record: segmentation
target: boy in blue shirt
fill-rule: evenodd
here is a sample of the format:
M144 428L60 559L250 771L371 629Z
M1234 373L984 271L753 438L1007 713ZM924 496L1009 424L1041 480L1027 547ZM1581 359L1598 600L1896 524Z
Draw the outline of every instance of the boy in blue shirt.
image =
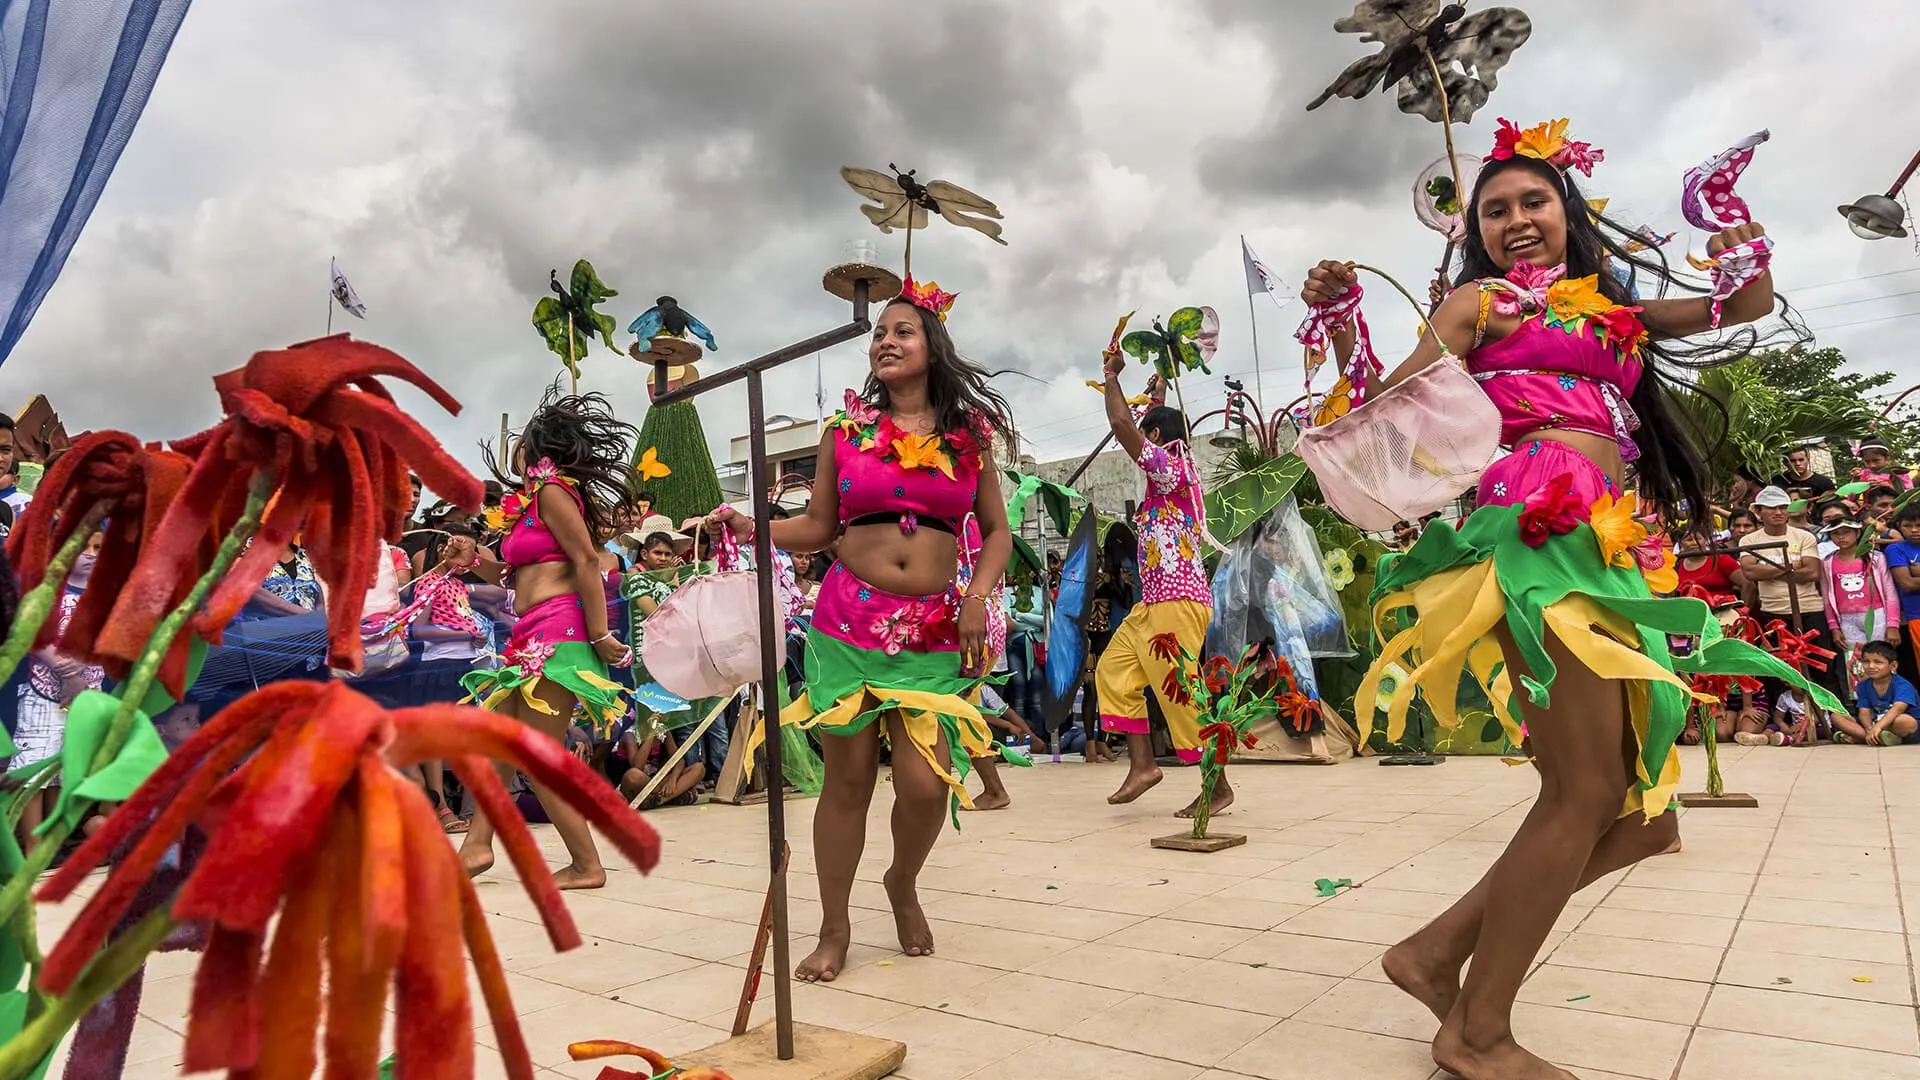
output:
M1866 678L1856 686L1857 716L1852 718L1836 713L1834 741L1888 746L1920 743L1920 695L1910 681L1894 672L1899 651L1889 643L1876 641L1862 647L1858 655Z
M1908 634L1920 632L1920 501L1916 501L1898 511L1895 524L1900 540L1884 547L1884 555L1900 598L1903 629ZM1907 644L1898 662L1899 671L1910 683L1920 679L1920 643L1902 635Z

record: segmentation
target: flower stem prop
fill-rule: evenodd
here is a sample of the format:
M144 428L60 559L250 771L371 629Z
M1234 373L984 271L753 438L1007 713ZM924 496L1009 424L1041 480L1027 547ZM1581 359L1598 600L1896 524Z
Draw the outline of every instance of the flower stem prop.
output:
M1156 656L1174 662L1168 678L1168 696L1189 697L1197 711L1201 744L1201 793L1195 809L1192 839L1207 839L1213 795L1235 750L1258 745L1250 729L1260 718L1276 714L1276 701L1302 695L1286 661L1262 656L1260 645L1250 646L1237 664L1222 656L1210 657L1203 665L1170 634L1156 635L1149 645ZM1262 676L1269 676L1264 689L1254 690L1252 684Z

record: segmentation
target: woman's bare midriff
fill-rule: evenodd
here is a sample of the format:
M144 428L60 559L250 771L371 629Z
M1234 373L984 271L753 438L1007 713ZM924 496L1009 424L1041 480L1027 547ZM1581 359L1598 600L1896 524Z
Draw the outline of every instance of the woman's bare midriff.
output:
M572 595L576 593L572 563L561 562L534 563L519 567L513 573L511 583L514 593L515 614L524 614L538 604L562 595Z
M1541 428L1527 433L1520 441L1531 440L1550 441L1566 445L1579 452L1603 471L1614 482L1616 489L1624 489L1624 465L1617 442L1612 437L1604 437L1585 432L1548 428Z
M952 535L923 525L912 534L903 533L894 523L847 526L838 548L838 557L849 572L877 589L905 596L922 596L942 592L955 580L957 562L956 540Z

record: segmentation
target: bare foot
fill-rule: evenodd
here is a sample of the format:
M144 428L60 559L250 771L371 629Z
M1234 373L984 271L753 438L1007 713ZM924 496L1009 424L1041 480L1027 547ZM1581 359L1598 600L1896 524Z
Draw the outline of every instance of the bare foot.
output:
M1422 948L1417 935L1389 949L1382 959L1381 967L1392 983L1431 1011L1436 1019L1444 1023L1460 993L1459 966L1449 968L1444 961Z
M822 929L816 949L797 966L793 977L804 982L830 982L835 980L845 963L850 941L850 928L832 932Z
M1433 1044L1433 1060L1442 1068L1463 1080L1578 1080L1575 1074L1554 1065L1521 1047L1509 1037L1484 1050L1469 1047L1453 1025L1444 1025Z
M1011 804L1010 796L1004 792L997 793L984 793L972 800L972 809L979 811L990 811L1008 808Z
M487 871L494 863L494 855L490 844L484 848L476 848L471 845L463 844L460 851L461 858L469 877L477 876Z
M1162 771L1156 766L1151 766L1148 772L1137 772L1131 769L1118 790L1107 798L1111 805L1120 805L1130 803L1162 781Z
M1670 844L1658 853L1663 855L1670 854L1675 854L1681 852L1683 848L1683 842L1681 837L1676 835Z
M562 890L585 889L596 889L604 887L606 880L604 868L596 867L589 870L575 865L571 865L553 874L556 887Z
M1235 794L1223 775L1216 785L1213 793L1210 815L1217 815L1232 805L1235 800ZM1188 806L1177 813L1177 817L1187 819L1195 817L1200 804L1200 797L1196 796L1195 800Z
M910 957L934 955L934 945L932 931L918 900L914 885L911 881L900 882L891 868L883 878L895 919L900 946L904 954Z

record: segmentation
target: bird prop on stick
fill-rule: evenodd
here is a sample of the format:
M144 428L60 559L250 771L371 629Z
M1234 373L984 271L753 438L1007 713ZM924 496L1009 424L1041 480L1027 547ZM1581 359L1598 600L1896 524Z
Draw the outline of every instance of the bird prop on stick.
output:
M932 180L922 184L915 179L916 170L900 171L896 165L889 163L893 176L860 167L842 166L841 176L852 189L875 205L862 204L860 211L885 234L898 228L907 230L905 272L911 273L911 247L913 230L926 228L931 212L955 225L975 230L1005 247L1006 242L1001 236L1001 212L993 202L944 180Z
M531 320L552 351L562 359L575 391L580 373L578 360L589 348L591 338L596 332L610 350L619 351L613 340L616 324L612 317L595 310L598 304L619 294L599 280L590 262L582 258L573 267L569 286L559 283L556 270L550 272L550 290L555 294L538 301Z
M644 343L663 333L682 339L692 336L704 342L708 351L717 351L717 344L713 334L703 322L680 306L672 296L657 297L656 305L634 319L627 331Z

